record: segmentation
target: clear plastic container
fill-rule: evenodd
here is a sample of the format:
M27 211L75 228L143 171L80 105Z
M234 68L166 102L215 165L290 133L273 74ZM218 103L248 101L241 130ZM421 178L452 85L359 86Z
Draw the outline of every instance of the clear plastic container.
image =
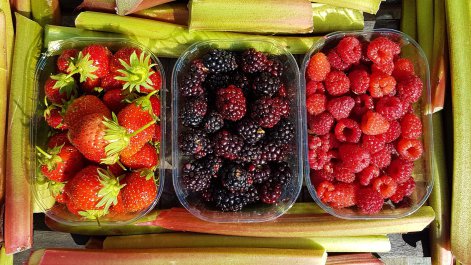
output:
M340 209L335 209L324 203L318 197L315 189L311 181L309 174L306 174L305 181L311 195L317 204L327 212L337 217L347 219L391 219L404 217L413 213L417 210L426 202L433 188L432 156L433 150L432 134L431 97L429 66L425 54L416 41L402 32L389 29L378 29L371 31L362 31L336 32L326 35L314 44L314 45L304 57L302 68L302 77L304 84L306 83L305 73L308 62L312 55L320 51L328 51L335 46L344 36L354 36L360 39L367 40L371 40L380 36L385 36L401 44L401 52L400 57L409 59L413 63L416 73L421 79L423 83L423 91L421 99L413 105L415 113L421 118L423 126L423 137L421 138L424 148L424 152L421 158L414 162L414 169L412 174L416 182L416 187L408 202L403 204L394 205L390 202L384 204L382 209L378 214L368 215L362 213L353 207Z
M172 139L173 153L172 157L173 165L173 182L176 194L182 205L195 216L206 221L225 223L231 222L238 223L260 222L272 220L280 216L288 210L296 200L300 192L303 178L307 171L304 164L304 142L306 131L304 120L303 109L305 105L304 93L299 83L299 69L293 56L283 47L275 43L263 40L251 39L242 39L240 40L219 40L199 42L188 48L177 61L173 70L172 77ZM179 87L185 72L188 68L189 63L194 59L199 58L211 48L216 48L234 51L241 51L251 48L274 55L278 55L285 68L285 73L282 79L286 86L290 101L291 112L289 118L296 126L296 143L288 160L294 176L283 190L278 203L271 205L259 203L246 207L241 212L222 212L205 204L199 197L185 189L182 183L181 172L182 165L189 160L189 157L183 156L180 152L178 144L179 135L187 130L180 122L179 115L182 98L179 94Z
M123 47L137 47L149 54L156 65L154 68L161 73L162 85L159 95L161 100L161 113L160 122L162 132L161 135L165 135L166 110L165 76L162 65L158 59L153 53L143 46L128 39L122 38L97 38L78 37L60 41L56 41L49 45L48 50L42 54L36 66L34 95L36 99L30 127L31 133L31 146L36 146L45 147L49 130L47 125L42 115L45 108L44 101L44 83L51 74L57 73L56 66L56 61L58 56L63 50L72 48L81 49L90 44L100 44L108 47L110 51L114 52ZM47 189L47 185L44 184L45 180L43 176L36 173L39 167L34 147L32 148L31 159L31 176L33 188L33 193L37 204L46 215L58 222L74 226L97 224L97 220L88 220L73 214L68 211L66 206L62 204L56 203ZM112 217L100 217L100 225L120 225L132 222L143 216L155 207L163 191L165 175L164 165L165 163L165 156L159 156L158 170L156 171L157 187L157 195L152 204L146 209L139 212L116 215ZM165 154L165 137L162 137L160 147L160 154Z

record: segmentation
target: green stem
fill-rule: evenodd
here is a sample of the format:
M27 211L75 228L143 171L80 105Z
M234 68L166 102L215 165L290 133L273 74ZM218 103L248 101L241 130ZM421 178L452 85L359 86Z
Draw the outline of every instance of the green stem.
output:
M53 156L49 154L38 146L36 146L36 149L44 156L48 159L50 159L48 160L52 159Z
M129 136L130 138L136 136L138 134L151 126L157 122L154 120L152 120L152 121L135 131L131 134L129 134Z

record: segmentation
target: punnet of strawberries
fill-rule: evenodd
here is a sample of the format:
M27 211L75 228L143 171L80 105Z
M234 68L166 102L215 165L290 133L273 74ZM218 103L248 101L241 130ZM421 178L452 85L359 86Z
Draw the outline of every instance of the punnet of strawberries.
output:
M148 209L155 201L157 194L156 173L159 166L159 156L161 136L160 121L161 104L159 95L162 85L161 73L149 52L136 47L123 47L113 53L108 47L98 44L93 44L80 49L67 49L62 51L56 61L56 72L51 74L44 83L44 119L50 130L46 146L36 146L37 151L38 173L45 177L49 188L56 201L55 208L67 211L81 219L106 220L120 219L120 216L132 216Z
M386 36L379 36L369 41L352 36L344 36L332 47L322 49L311 56L306 68L306 104L308 128L308 160L311 171L310 177L318 198L325 204L335 209L350 208L366 215L376 214L387 204L396 205L407 202L407 198L412 195L416 184L412 174L415 162L422 157L424 150L422 138L422 120L414 111L413 104L418 102L422 94L423 86L422 81L415 72L413 62L406 58L401 58L401 45Z

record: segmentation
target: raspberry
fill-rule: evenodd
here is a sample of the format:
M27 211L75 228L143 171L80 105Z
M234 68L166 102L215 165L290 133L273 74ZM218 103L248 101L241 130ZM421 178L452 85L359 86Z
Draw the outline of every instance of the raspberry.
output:
M421 121L419 117L413 113L406 113L400 122L402 137L406 139L416 139L422 136L422 125Z
M362 94L362 95L354 97L355 105L352 110L352 112L355 116L360 117L369 110L373 110L374 108L374 102L372 97L366 94Z
M358 173L367 167L370 163L370 155L368 151L359 145L355 144L344 144L339 147L339 156L342 162L342 166L351 169L354 173Z
M396 43L386 37L378 37L370 42L367 49L367 55L370 60L374 63L379 65L383 65L389 62L393 62L394 56L400 53L400 46Z
M316 193L319 198L322 202L326 203L331 201L331 192L335 190L335 188L334 184L329 181L322 181L316 188Z
M327 150L325 151L329 151L329 149L335 149L339 147L340 146L340 142L336 139L335 135L331 133L330 133L320 136L322 141L322 146Z
M370 154L373 154L377 152L385 147L385 138L384 134L381 134L377 135L363 135L362 139L361 144L362 147L369 151Z
M271 182L265 182L262 186L259 193L260 195L260 200L264 203L269 204L273 204L277 202L281 195L282 191L282 185L277 183Z
M389 124L389 128L387 132L383 134L385 138L385 142L388 143L392 142L399 138L399 137L401 134L401 127L398 121L390 121Z
M267 98L261 98L253 103L251 115L252 119L258 124L262 127L267 128L271 128L277 124L281 118L282 114L283 114L283 110L280 106L279 102L275 99Z
M273 76L269 73L268 72L264 72L259 75L255 77L252 83L252 88L256 95L261 96L266 96L270 97L277 93L281 84L280 78Z
M330 95L337 96L342 95L348 92L349 90L350 85L350 81L347 76L343 72L339 71L333 71L329 73L328 73L326 77L324 82L326 90Z
M370 95L374 98L378 98L395 93L396 85L396 81L393 77L389 75L379 71L376 71L371 74L370 79L370 85L369 89Z
M268 60L265 54L261 52L259 52L252 48L250 48L242 53L241 58L241 62L240 66L242 70L243 71L247 73L252 73L261 72L265 70L267 66L267 62Z
M327 112L323 112L323 113L314 116L310 116L308 122L309 128L311 132L316 134L319 135L323 135L329 133L334 123L334 119L332 115L331 114Z
M403 111L402 108L402 103L399 98L391 96L387 96L380 98L378 102L376 104L376 111L384 117L389 121L395 120L401 117Z
M326 91L322 82L314 81L310 80L312 81L308 81L306 85L306 97L308 97L313 94L318 93L323 93Z
M368 72L365 70L352 70L348 75L349 81L350 79L351 88L352 92L356 94L364 94L368 90L370 83L370 78Z
M367 51L369 44L369 42L367 41L362 41L361 43L362 49L361 62L365 64L367 64L371 63L371 61L368 57L367 55Z
M218 112L222 115L224 119L235 121L239 120L245 115L246 111L246 100L241 89L235 86L231 85L226 88L222 88L217 91L216 105Z
M332 99L327 102L327 107L326 105L327 110L331 113L334 118L338 120L340 119L347 118L349 115L355 104L355 103L354 99L348 96L343 96L341 97L337 97Z
M308 159L309 165L311 169L319 170L323 168L326 163L328 162L329 158L327 155L327 152L320 149L314 150L312 150L312 149L308 151Z
M391 151L386 148L384 148L375 153L371 154L371 164L375 165L379 168L381 169L386 167L390 165L391 161Z
M420 158L423 152L423 146L421 141L420 140L412 139L406 139L402 138L398 141L397 146L397 150L401 158L408 161L414 161Z
M338 44L336 48L336 50L342 60L343 61L350 64L354 64L359 62L361 57L362 48L360 43L358 39L354 37L348 36L350 37L344 37Z
M306 102L306 108L307 112L311 115L316 115L321 113L325 111L326 105L326 98L324 94L317 94L317 93L311 95L307 97Z
M351 183L355 181L355 175L353 171L350 168L344 167L340 165L335 165L333 169L334 171L334 176L336 180L342 182L347 183Z
M308 63L306 73L309 79L315 81L323 81L327 77L326 76L330 71L330 65L329 61L324 53L320 52L318 52L312 56Z
M386 118L384 118L381 114L373 112L374 111L367 111L363 116L361 122L361 129L364 134L371 135L376 135L384 133L389 129L389 123Z
M414 75L411 75L403 79L398 83L397 88L398 96L403 102L414 103L418 101L422 93L423 85L422 80L418 77Z
M379 71L380 72L384 73L388 75L391 75L393 71L394 67L394 63L392 61L383 65L373 64L371 66L371 72Z
M243 140L240 136L232 134L226 130L222 130L217 133L213 139L213 147L216 155L225 158L229 160L233 160L237 159L240 152L244 144Z
M195 97L197 98L193 98L186 102L182 109L181 117L183 125L189 127L196 127L202 122L207 111L207 102L205 98L203 97Z
M317 136L309 135L308 138L308 148L312 150L315 150L320 149L324 152L328 152L330 148L334 148L332 144L332 138L334 138L332 134L326 134L321 136Z
M380 171L378 167L372 164L370 164L370 165L360 172L359 172L357 176L359 180L359 183L364 186L368 186L372 180L378 177L380 173Z
M404 199L402 198L412 195L416 185L414 179L411 177L409 177L405 182L401 183L397 186L396 192L390 197L390 200L395 203L398 203Z
M327 171L323 169L319 169L321 170L311 170L310 174L311 180L313 180L317 183L319 183L325 180L329 181L333 181L334 179L334 175L330 172Z
M375 190L372 188L363 188L358 190L356 197L356 204L362 213L367 214L374 214L379 212L382 208L384 201L380 193Z
M351 64L344 62L339 55L335 49L334 49L330 51L327 56L331 67L339 71L343 71L350 67L351 65Z
M346 119L343 119L339 120L335 127L335 135L337 139L341 142L343 142L358 143L361 137L361 131L359 126L357 122L353 120L345 118Z
M380 193L384 200L390 197L395 194L398 185L394 180L394 179L389 176L383 175L373 180L372 185L373 188Z
M334 185L334 190L332 191L327 191L329 194L330 201L329 205L334 208L337 209L353 206L355 205L356 200L356 196L357 186L353 184L345 183L338 183Z
M387 171L388 175L392 177L397 183L403 183L409 179L411 177L414 165L413 162L402 160L404 159L394 159L391 163L387 169Z
M396 148L393 143L387 143L385 147L386 148L388 149L392 156L396 157L400 155L399 154L396 149Z
M414 74L415 70L414 71L414 66L410 60L405 58L399 58L401 59L397 59L394 63L394 69L392 73L393 77L397 80L401 80L409 76Z

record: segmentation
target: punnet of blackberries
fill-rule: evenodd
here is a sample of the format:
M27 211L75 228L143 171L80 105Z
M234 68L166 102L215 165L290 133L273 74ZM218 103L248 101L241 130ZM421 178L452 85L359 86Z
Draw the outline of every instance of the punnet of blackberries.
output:
M295 99L289 97L289 88L285 78L282 60L276 56L251 49L236 52L218 49L212 49L188 63L184 68L178 86L179 98L179 151L181 155L180 183L185 191L195 196L212 209L225 212L235 212L265 204L278 204L294 176L289 161L293 154L296 137L295 121L290 115L290 107Z

